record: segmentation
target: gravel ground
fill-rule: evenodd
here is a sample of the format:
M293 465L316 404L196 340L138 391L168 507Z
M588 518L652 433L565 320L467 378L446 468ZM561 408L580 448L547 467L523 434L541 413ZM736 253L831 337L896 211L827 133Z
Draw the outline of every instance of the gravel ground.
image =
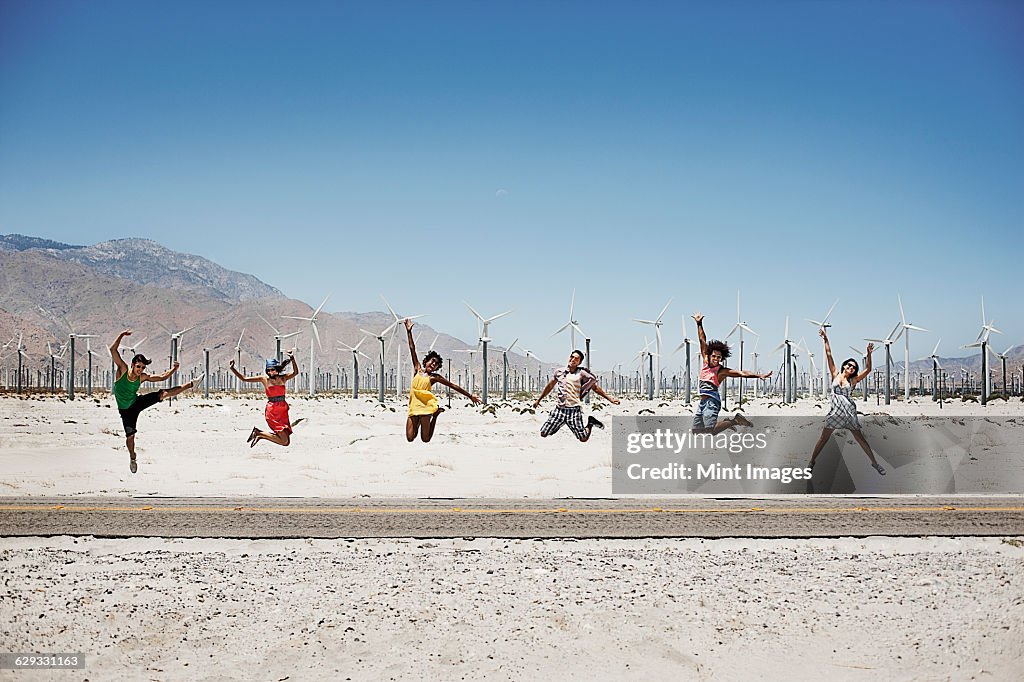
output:
M0 539L0 620L5 650L15 652L84 652L87 669L54 673L0 671L2 679L172 680L397 679L642 679L935 680L1017 680L1024 655L1024 543L1014 538L896 538L777 540L256 540L102 539L61 537Z

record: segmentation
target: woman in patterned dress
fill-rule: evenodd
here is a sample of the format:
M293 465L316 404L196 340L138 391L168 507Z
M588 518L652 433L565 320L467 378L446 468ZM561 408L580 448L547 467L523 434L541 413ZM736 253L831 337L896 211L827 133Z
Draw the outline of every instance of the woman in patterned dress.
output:
M840 371L836 370L825 328L820 328L819 335L823 338L829 368L832 379L831 407L826 419L826 424L813 451L809 466L813 469L816 459L833 432L838 429L848 429L869 459L873 468L881 475L885 475L885 470L876 460L870 446L863 435L852 393L855 385L869 376L872 368L872 353L875 345L868 343L866 355L866 367L863 372L858 372L858 364L855 359L849 358L842 363Z

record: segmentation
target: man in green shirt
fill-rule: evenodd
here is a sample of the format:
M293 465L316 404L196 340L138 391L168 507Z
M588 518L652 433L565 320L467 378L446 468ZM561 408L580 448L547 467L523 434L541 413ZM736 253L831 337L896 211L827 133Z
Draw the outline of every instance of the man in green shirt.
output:
M113 391L125 431L126 443L130 456L130 472L137 473L137 466L135 444L136 425L139 414L142 410L159 402L177 395L196 386L203 381L205 374L184 385L137 395L142 382L158 382L167 380L179 367L179 363L175 362L172 368L162 374L152 375L146 373L145 368L152 362L141 354L137 354L133 357L130 368L121 357L119 347L124 337L133 334L131 329L121 332L110 348L111 356L116 366L117 377L113 386Z

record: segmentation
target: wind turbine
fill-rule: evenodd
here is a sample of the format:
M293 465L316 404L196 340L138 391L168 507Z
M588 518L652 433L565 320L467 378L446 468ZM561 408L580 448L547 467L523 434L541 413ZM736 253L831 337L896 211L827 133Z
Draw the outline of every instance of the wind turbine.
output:
M989 382L989 374L987 365L988 355L987 351L990 334L994 332L1001 334L1002 332L994 327L994 319L987 321L984 304L984 298L982 297L981 305L982 319L981 329L975 343L965 345L961 348L981 347L981 404L986 405L990 387Z
M384 337L397 325L397 321L393 321L378 333L371 332L364 329L360 329L361 332L369 336L377 339L380 345L379 362L379 403L384 404L385 400L384 396L385 390L384 359L385 347L385 342Z
M828 321L838 302L838 298L832 305L824 317L821 321L805 318L805 320L822 329L827 329L832 326ZM823 364L822 373L823 380L822 381L823 398L827 397L830 387L830 382L824 381L824 373L825 365ZM826 362L826 353L823 340L823 349L822 358L824 363Z
M891 332L883 339L877 339L865 338L866 341L885 345L886 358L885 377L886 375L885 388L885 405L891 404L891 369L892 363L891 350L891 346L900 336L905 331L902 329L903 323L902 321L896 324Z
M87 339L96 338L96 335L90 334L75 334L73 327L69 335L69 343L70 347L69 362L68 393L69 400L74 400L75 374L75 346L76 338L82 338ZM72 325L68 324L69 328Z
M400 315L395 312L383 295L380 295L388 310L394 319L395 324L392 334L392 342L400 332L399 325L405 319L417 319L423 317L423 314L413 315ZM396 395L401 392L404 386L404 380L405 376L402 372L402 351L400 343L396 343Z
M866 352L851 345L847 346L855 353L861 356L862 358L861 368L866 368L867 364L867 356ZM864 400L868 400L869 382L869 378L866 376L863 382L863 396ZM823 373L826 366L823 363ZM830 381L831 383L831 376Z
M687 405L691 402L691 349L690 351L691 339L687 336L686 316L682 315L682 322L683 340L673 353L685 348L685 393Z
M644 336L645 345L634 358L640 360L641 391L646 386L648 400L653 400L654 394L653 371L654 373L653 357L656 353L651 353L649 349L651 342ZM644 381L645 371L648 372L646 381ZM645 358L647 361L647 367L645 367Z
M87 338L87 356L88 360L87 381L87 396L92 397L92 388L93 382L92 377L93 357L99 357L99 354L91 349L91 341Z
M479 340L482 345L483 375L482 393L481 398L484 405L488 405L488 377L489 371L488 358L488 345L491 340L489 337L489 324L494 321L513 312L510 310L488 318L484 317L473 308L467 302L463 301L464 304L478 320L480 325L480 335ZM507 356L506 358L506 384L507 382Z
M245 328L243 328L235 347L236 355L236 365L241 373L241 362L240 358L241 352L241 341L244 336ZM241 382L236 380L236 388L235 393L240 392L241 386Z
M316 382L317 370L315 359L315 351L314 342L322 349L317 327L317 317L328 300L329 296L323 300L310 317L292 316L281 316L282 318L302 320L310 322L312 334L310 341L309 380L309 395L314 395Z
M508 371L509 364L507 357L508 353L515 347L519 340L518 336L514 341L502 350L503 364L503 375L502 398L503 401L507 401Z
M754 373L757 374L758 372L758 358L760 354L756 351L759 343L759 337L755 341L754 350L750 353L753 360L754 369ZM759 379L755 381L754 397L757 398L758 396L758 389L759 385L763 380Z
M1002 354L992 351L1001 361L1003 380L1003 393L1008 400L1010 394L1007 385L1007 377L1006 364L1008 355L1011 350L1016 347L1016 344L1009 346Z
M582 336L586 337L586 335L578 325L578 321L574 317L574 311L575 289L573 289L568 321L561 327L550 335L553 337L562 332L568 329L570 332L571 345L570 352L576 350L575 337L577 330Z
M25 351L24 347L22 344L23 338L23 334L19 333L16 349L18 358L17 379L17 393L21 394L23 385L22 380L23 360L30 357Z
M814 379L818 372L814 358L814 354L806 343L806 339L802 337L798 345L801 347L806 354L811 368L810 383L811 398L815 396L814 387Z
M172 366L177 361L180 348L180 341L184 334L194 329L195 325L178 332L172 332L160 323L156 323L170 335L171 343L171 362ZM169 386L177 386L177 372L175 371L171 377Z
M50 359L50 386L51 392L56 393L57 387L58 387L56 365L56 361L62 359L65 352L67 351L68 345L64 344L59 348L57 353L54 353L51 343L47 342L48 355Z
M937 353L941 339L941 337L934 346L932 354L927 358L932 360L933 368L933 384L932 389L933 397L933 401L938 400L937 384L938 386L938 371L943 369L939 361L939 357Z
M658 358L654 365L654 384L657 392L660 394L660 376L661 338L660 328L663 324L662 318L670 305L672 301L671 297L657 317L653 320L648 320L633 318L633 321L638 323L652 325L655 330L656 347L654 355Z
M792 342L789 336L789 319L786 315L785 322L785 327L784 340L772 352L773 354L784 349L783 371L782 375L783 387L783 402L788 404L794 400L795 394L793 387L793 378L791 375L792 351Z
M759 335L755 332L742 320L740 310L740 292L737 290L737 322L726 337L728 339L737 331L739 331L739 342L740 346L739 361L739 369L742 373L743 368L744 350L744 330L758 337ZM743 378L739 379L739 405L742 406L743 402ZM723 409L725 409L725 397L727 393L727 387L723 387ZM723 383L727 382L726 378Z
M927 329L907 323L902 304L901 298L898 293L898 301L901 318L901 332L903 333L905 342L905 368L904 397L905 401L909 401L910 393L910 368L909 338L911 330L927 332Z
M282 346L281 341L298 335L302 331L297 331L287 334L283 334L272 324L259 313L257 311L256 315L267 324L271 328L274 333L275 345L275 358L279 364L282 359ZM240 363L240 354L239 356L239 365Z
M359 373L358 356L361 355L369 360L372 359L367 355L359 350L359 346L367 339L363 337L353 346L349 346L339 341L340 348L351 352L353 357L353 398L358 398L359 388Z

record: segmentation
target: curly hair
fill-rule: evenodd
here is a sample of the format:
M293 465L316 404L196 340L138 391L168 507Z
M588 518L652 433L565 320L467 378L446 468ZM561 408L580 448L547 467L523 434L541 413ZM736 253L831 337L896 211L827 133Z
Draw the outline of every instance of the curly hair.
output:
M439 364L439 366L443 366L443 359L438 352L431 350L423 357L423 366L432 358L436 358Z
M731 356L731 351L727 343L723 341L715 339L707 343L707 355L710 356L713 352L718 351L721 355L723 361Z

